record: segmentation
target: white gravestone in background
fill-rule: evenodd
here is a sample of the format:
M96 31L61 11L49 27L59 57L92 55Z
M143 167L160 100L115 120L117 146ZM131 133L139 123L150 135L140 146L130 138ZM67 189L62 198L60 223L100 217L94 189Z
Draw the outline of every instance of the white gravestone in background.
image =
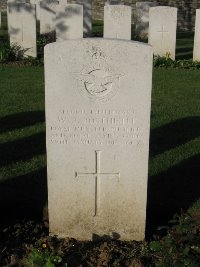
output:
M149 22L149 8L152 7L156 6L156 2L136 2L136 36L138 36L141 38L148 38Z
M176 38L177 18L177 8L170 7L166 6L161 6L157 7L151 7L149 13L149 44L152 45L154 54L156 55L163 56L168 56L173 59L175 59Z
M18 3L8 2L8 8L7 6L8 14L8 30L10 38L10 44L15 44L21 47L24 51L24 55L27 56L37 57L36 38L36 20L35 5L22 3Z
M2 21L1 16L1 7L0 10L0 29L1 27L1 19Z
M57 41L61 41L69 39L78 39L83 38L83 7L82 5L74 4L59 4L57 11L56 20L56 39Z
M59 0L59 5L61 4L65 4L64 5L68 4L68 0Z
M109 38L120 39L131 40L131 7L123 5L108 5L104 6L104 38Z
M10 14L8 10L8 6L12 7L11 6L11 3L15 4L19 4L26 3L26 0L7 0L7 17L8 29L9 31L9 14Z
M90 36L92 32L92 0L77 0L77 4L83 5L83 19L84 35L85 37Z
M56 15L57 7L59 3L58 1L48 0L42 0L40 3L40 33L42 34L49 33L55 31L56 27Z
M63 237L72 237L81 240L91 240L94 234L100 236L107 235L117 237L123 240L143 240L145 232L147 188L149 137L151 97L152 69L152 49L149 45L130 41L93 38L88 39L70 40L50 44L45 47L45 89L46 111L46 130L48 181L48 198L50 233Z
M195 61L200 61L200 9L197 9L196 11L196 15L195 30L194 44L193 59Z

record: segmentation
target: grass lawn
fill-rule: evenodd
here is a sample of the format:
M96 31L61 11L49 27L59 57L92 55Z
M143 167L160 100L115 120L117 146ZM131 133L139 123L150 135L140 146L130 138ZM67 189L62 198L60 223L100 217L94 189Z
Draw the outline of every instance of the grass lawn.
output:
M175 212L179 212L181 208L186 210L192 207L196 214L200 208L200 190L200 107L199 103L200 95L199 85L200 81L200 70L154 69L153 79L150 150L149 177L147 220L147 230L149 234L159 225L165 225ZM0 66L0 91L1 95L0 102L0 149L1 153L0 164L0 204L1 226L23 219L33 219L40 220L43 216L43 209L47 200L45 134L44 95L44 75L42 67L30 67Z

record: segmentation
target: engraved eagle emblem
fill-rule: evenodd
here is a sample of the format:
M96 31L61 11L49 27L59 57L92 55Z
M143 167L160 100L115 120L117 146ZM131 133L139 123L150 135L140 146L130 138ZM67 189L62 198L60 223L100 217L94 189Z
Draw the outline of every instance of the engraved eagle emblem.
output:
M98 98L102 98L112 93L115 88L119 86L120 75L111 74L104 70L100 69L96 69L91 71L87 74L81 74L81 80L84 84L84 87L88 94L93 97Z

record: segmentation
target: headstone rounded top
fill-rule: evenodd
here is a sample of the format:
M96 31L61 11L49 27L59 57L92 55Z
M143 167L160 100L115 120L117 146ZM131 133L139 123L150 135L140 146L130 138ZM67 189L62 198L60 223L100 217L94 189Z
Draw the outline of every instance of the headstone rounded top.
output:
M166 10L172 10L176 11L178 9L176 7L164 6L157 6L155 7L150 7L150 11L159 10L161 9Z
M48 183L48 204L50 227L49 233L63 237L70 237L82 240L91 240L94 235L112 237L114 232L122 240L143 240L145 235L147 192L147 183L150 123L152 67L152 49L149 45L136 42L112 39L85 38L87 39L72 40L46 45L45 50L45 100Z
M152 46L148 44L136 41L131 41L119 39L100 38L83 38L85 39L69 40L61 42L56 42L48 44L45 47L46 52L49 50L57 49L61 49L63 47L72 46L72 42L77 43L93 44L97 46L103 43L112 44L110 43L121 45L125 44L123 45L129 46L133 48L140 48L152 50ZM57 50L58 55L59 54L59 50Z

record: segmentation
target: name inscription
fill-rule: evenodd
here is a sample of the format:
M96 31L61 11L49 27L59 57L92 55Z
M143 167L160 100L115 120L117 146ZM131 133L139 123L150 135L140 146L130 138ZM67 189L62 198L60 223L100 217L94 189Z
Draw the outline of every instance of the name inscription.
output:
M54 125L50 125L50 142L53 144L68 145L72 144L81 145L137 145L140 143L141 137L140 129L137 125L134 110L103 110L83 109L85 110L61 109L57 114L56 119Z

